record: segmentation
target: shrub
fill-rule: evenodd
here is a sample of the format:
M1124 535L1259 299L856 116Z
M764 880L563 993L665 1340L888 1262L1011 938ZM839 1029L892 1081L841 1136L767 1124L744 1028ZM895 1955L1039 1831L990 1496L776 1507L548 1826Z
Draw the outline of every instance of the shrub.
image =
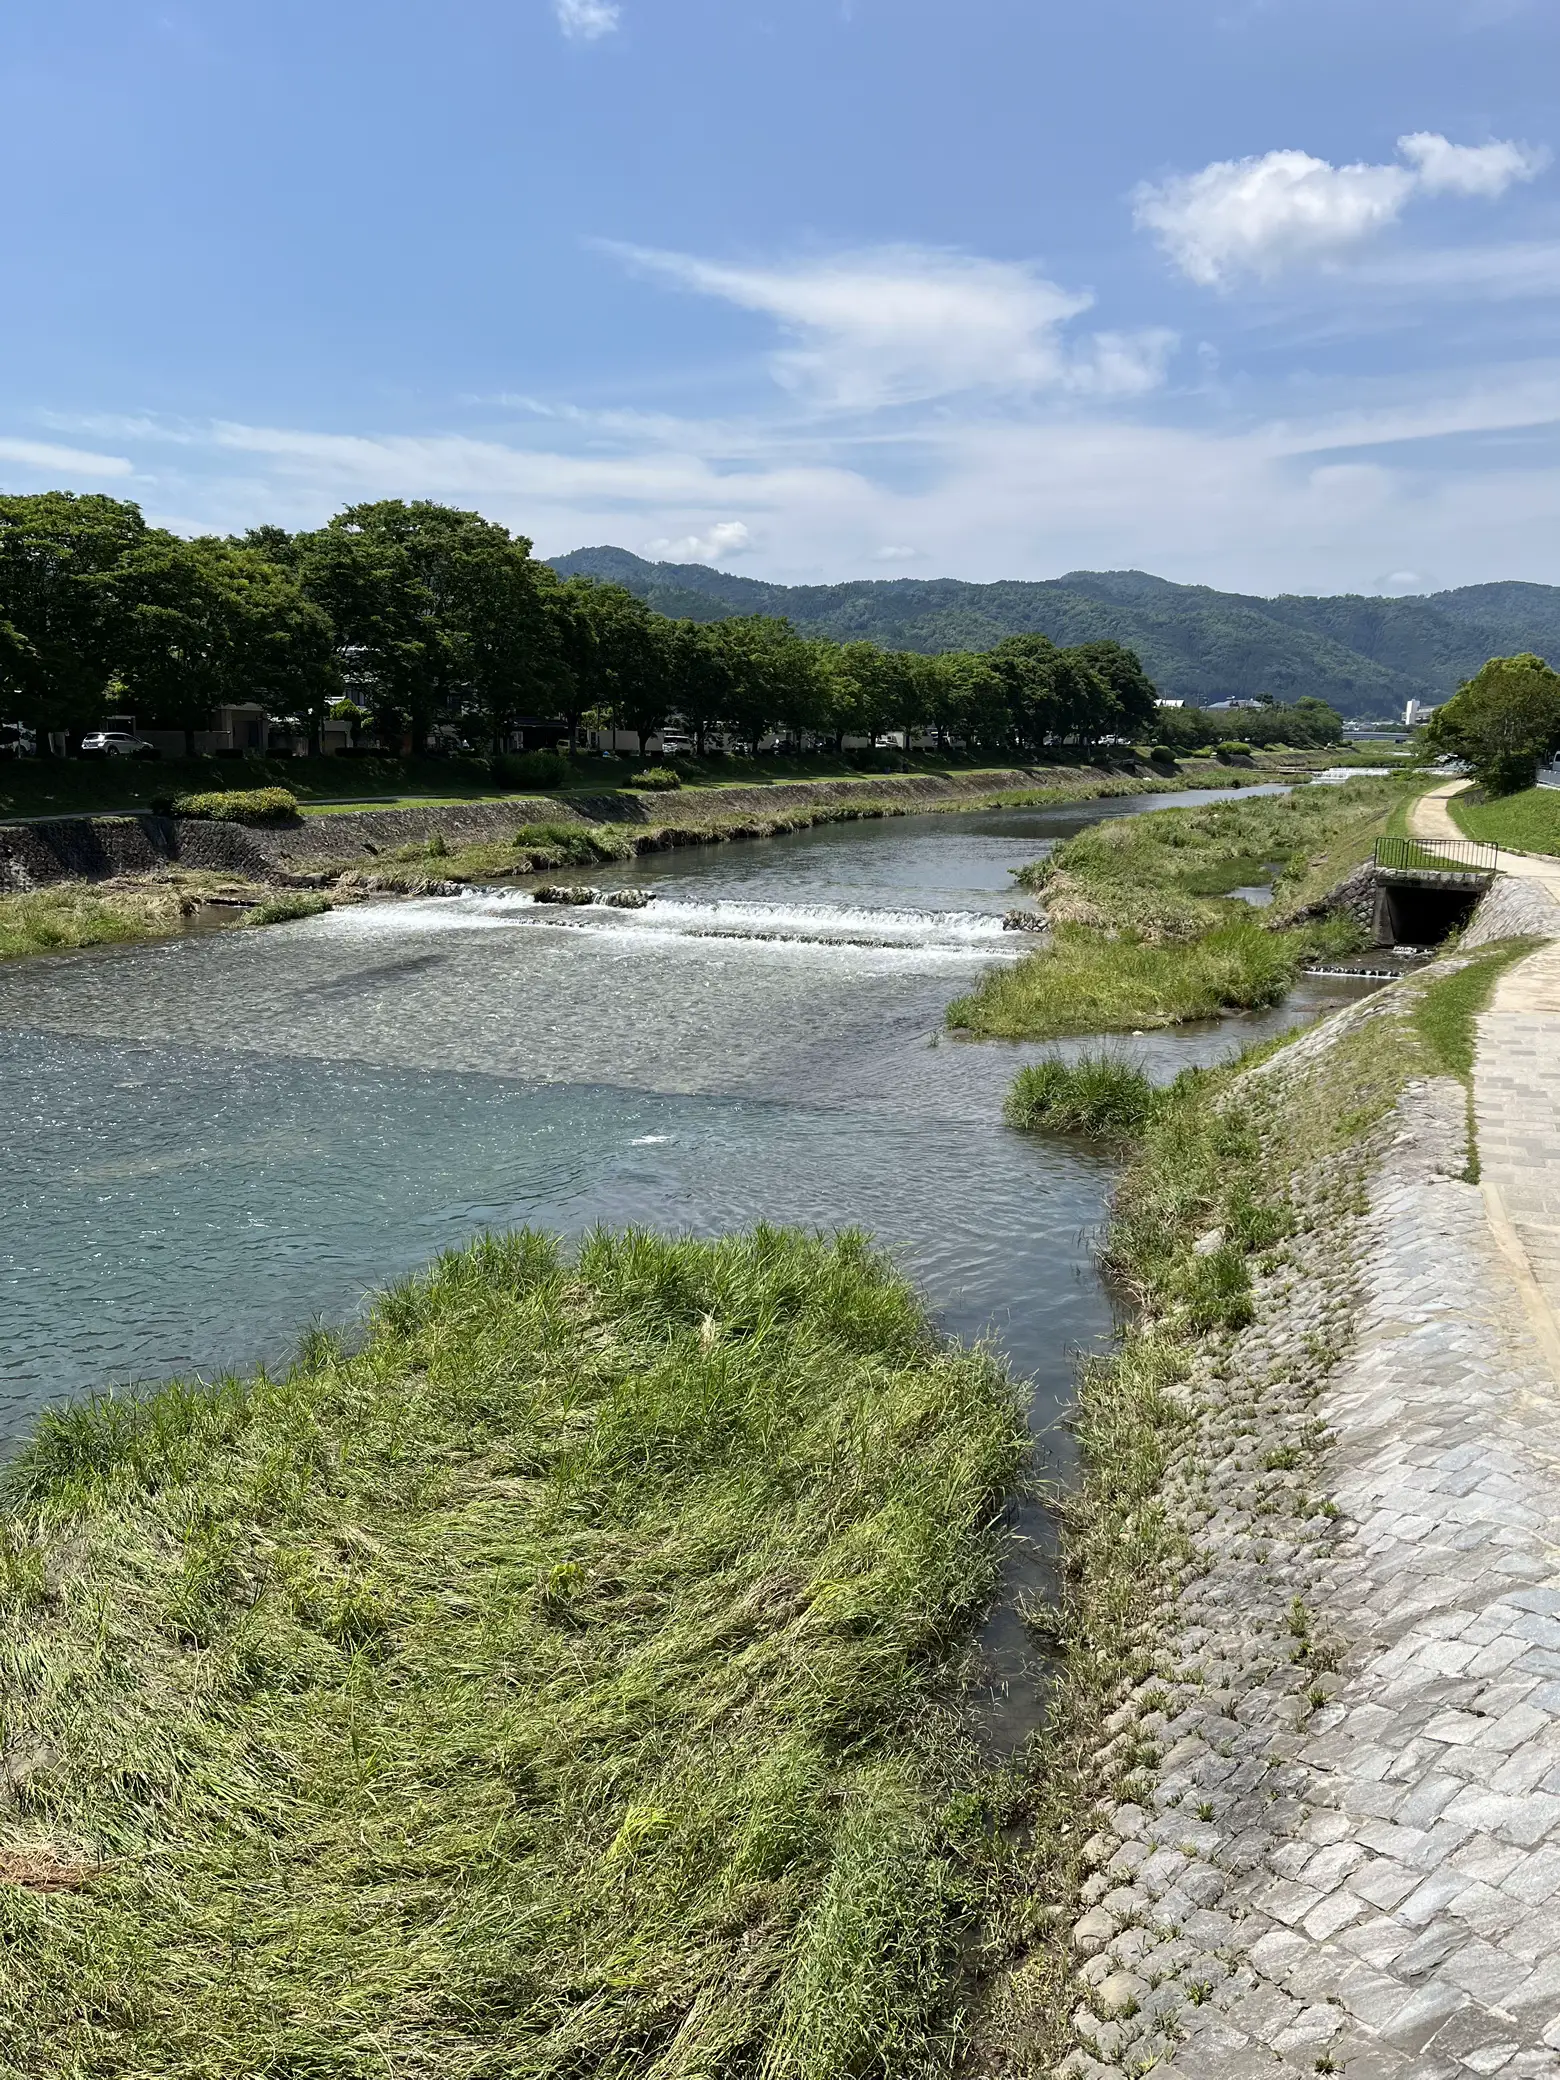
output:
M1222 759L1237 757L1250 757L1253 749L1249 743L1238 740L1226 740L1217 745L1217 755Z
M1146 1077L1130 1062L1106 1051L1067 1061L1053 1057L1022 1069L1009 1092L1004 1111L1009 1124L1022 1129L1074 1133L1097 1139L1120 1139L1140 1132L1153 1112L1156 1094Z
M635 789L649 791L667 791L680 788L682 784L680 775L672 768L665 766L655 766L647 769L633 776L628 784Z
M1151 747L1148 753L1149 761L1158 764L1173 764L1177 762L1178 755L1174 747L1164 743L1158 743Z
M224 821L257 826L290 824L299 820L299 802L288 789L272 786L179 795L170 801L168 813L184 819Z
M568 786L573 778L573 767L567 758L553 751L534 751L496 761L495 774L501 784L518 789L559 789Z

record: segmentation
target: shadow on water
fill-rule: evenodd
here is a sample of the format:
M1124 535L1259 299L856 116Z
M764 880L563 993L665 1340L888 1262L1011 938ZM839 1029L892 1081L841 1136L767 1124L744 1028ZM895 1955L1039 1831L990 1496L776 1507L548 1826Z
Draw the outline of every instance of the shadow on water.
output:
M1152 797L1048 811L972 812L828 826L782 839L652 856L615 873L657 893L647 912L602 912L559 929L513 892L366 906L252 933L208 934L0 967L0 1087L7 1091L7 1192L0 1206L0 1448L15 1448L42 1406L110 1384L283 1361L312 1317L351 1321L369 1292L486 1229L530 1223L575 1236L599 1221L711 1236L761 1220L870 1231L913 1275L950 1335L989 1338L1027 1386L1042 1478L1070 1479L1069 1407L1079 1354L1108 1349L1114 1313L1093 1259L1112 1169L1095 1149L1006 1129L1000 1104L1017 1066L1048 1049L949 1040L942 1012L988 963L1026 950L1000 928L1015 870L1088 821L1168 806ZM1044 1508L1024 1508L1006 1586L984 1637L993 1683L985 1730L997 1747L1020 1741L1041 1710L1043 1668L1016 1619L1018 1598L1054 1598L1054 1535ZM1161 1081L1346 1000L1358 985L1311 981L1280 1011L1120 1040Z

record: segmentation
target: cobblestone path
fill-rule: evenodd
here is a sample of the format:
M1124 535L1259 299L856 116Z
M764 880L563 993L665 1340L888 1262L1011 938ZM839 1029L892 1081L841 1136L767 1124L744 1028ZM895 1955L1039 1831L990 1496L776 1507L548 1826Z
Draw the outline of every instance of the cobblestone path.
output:
M1166 1504L1194 1529L1202 1562L1179 1592L1164 1666L1109 1722L1115 1740L1154 1741L1161 1757L1152 1798L1102 1813L1085 1913L1074 1933L1082 1993L1066 2075L1163 2073L1203 2080L1341 2072L1350 2080L1460 2080L1461 2075L1560 2075L1560 1334L1560 945L1512 969L1480 1026L1475 1087L1484 1182L1468 1183L1465 1092L1451 1079L1410 1087L1364 1211L1320 1221L1290 1285L1265 1293L1257 1324L1205 1383L1191 1460L1166 1478ZM1333 1439L1322 1463L1334 1517L1319 1520L1270 1473L1309 1421ZM1325 1027L1287 1052L1326 1046Z

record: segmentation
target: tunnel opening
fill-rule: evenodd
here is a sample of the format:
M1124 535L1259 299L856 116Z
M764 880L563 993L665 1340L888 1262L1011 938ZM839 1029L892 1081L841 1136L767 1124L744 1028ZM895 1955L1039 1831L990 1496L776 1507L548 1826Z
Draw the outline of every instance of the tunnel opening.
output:
M1381 885L1378 896L1376 941L1378 945L1427 947L1438 946L1467 924L1485 891L1482 885L1454 887L1397 882Z

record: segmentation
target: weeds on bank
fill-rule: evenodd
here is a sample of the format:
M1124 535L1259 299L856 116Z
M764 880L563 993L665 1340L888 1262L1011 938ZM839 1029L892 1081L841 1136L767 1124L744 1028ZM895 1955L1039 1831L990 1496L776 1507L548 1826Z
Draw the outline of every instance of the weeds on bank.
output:
M0 2073L222 2080L255 2074L684 2075L749 2072L807 2080L947 2071L950 1990L975 1906L966 1850L990 1831L979 1792L964 1791L953 1718L938 1702L965 1628L992 1588L1000 1503L1027 1442L1014 1389L988 1355L943 1346L906 1283L862 1242L763 1229L710 1245L598 1232L570 1259L534 1232L488 1239L381 1297L360 1355L316 1332L286 1377L174 1386L50 1416L8 1478L0 1591L7 1753L28 1762L0 1819L0 1924Z
M1162 812L1096 825L1019 875L1021 883L1039 892L1052 927L1043 944L1015 964L989 970L976 989L949 1007L949 1025L981 1038L1044 1038L1093 1032L1140 1030L1279 1003L1306 962L1357 951L1360 931L1348 916L1299 919L1369 853L1401 789L1397 783L1352 782L1347 786ZM1261 917L1222 896L1267 880L1274 886L1274 903Z
M327 896L313 891L287 891L264 899L249 910L242 920L245 927L260 927L302 919L328 911L333 906Z
M0 958L13 958L36 953L158 937L178 929L184 908L178 889L154 884L130 891L95 891L90 884L70 881L23 894L0 895Z
M948 1006L947 1024L978 1038L1043 1038L1146 1029L1212 1017L1226 1010L1262 1008L1282 1002L1307 960L1354 945L1353 924L1325 922L1286 933L1272 932L1247 915L1225 922L1190 942L1156 943L1124 930L1118 937L1077 924L1055 925L1040 949L1013 964L988 970L974 990Z
M1453 973L1426 983L1412 1012L1412 1023L1436 1073L1453 1075L1467 1083L1471 1077L1474 1061L1477 1017L1487 1008L1496 984L1507 968L1546 943L1540 938L1520 938L1496 942L1480 950Z

